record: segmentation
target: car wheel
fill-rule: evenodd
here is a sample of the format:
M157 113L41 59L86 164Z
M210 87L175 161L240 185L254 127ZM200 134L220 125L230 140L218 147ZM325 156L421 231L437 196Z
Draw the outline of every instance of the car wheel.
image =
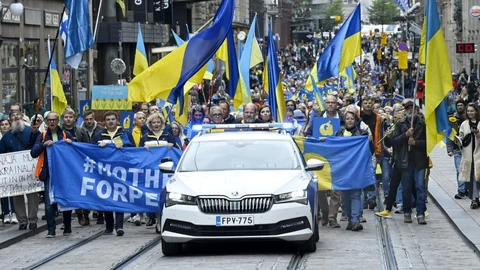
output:
M316 244L318 236L318 222L316 227L315 225L315 227L314 232L308 240L303 242L299 243L297 247L297 251L303 253L308 253L315 252L316 250Z
M182 249L182 244L180 243L168 243L162 238L161 242L162 246L162 253L166 256L173 256L178 255L181 253Z
M161 234L160 222L157 222L155 225L155 230L157 234Z

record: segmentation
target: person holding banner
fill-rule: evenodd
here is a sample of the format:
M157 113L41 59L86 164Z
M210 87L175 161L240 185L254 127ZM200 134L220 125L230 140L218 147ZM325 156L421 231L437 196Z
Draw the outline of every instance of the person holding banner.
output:
M348 219L348 224L345 230L358 231L364 230L362 224L361 226L360 220L362 209L361 197L362 193L361 188L356 190L352 190L342 191L342 207L345 212ZM369 132L365 130L359 128L358 121L358 117L356 113L348 110L345 114L345 127L339 130L336 134L336 136L344 137L349 136L369 136Z
M70 134L62 130L59 125L59 114L53 111L48 113L46 118L48 129L38 136L34 145L30 152L32 157L38 159L36 170L36 176L39 177L39 180L44 182L45 187L44 192L44 198L48 232L46 238L54 238L56 234L55 208L50 196L50 178L47 154L47 147L52 147L56 141L64 140L68 143L72 143L72 138ZM72 210L62 212L64 228L63 235L67 236L72 233L71 226L71 218ZM62 179L54 179L57 181L62 181ZM38 200L37 202L37 208L38 206Z
M169 133L166 127L166 123L164 117L159 113L152 113L148 118L146 122L147 126L150 131L142 137L140 142L140 146L144 147L148 152L151 147L168 146L170 150L173 146L174 147L178 148L176 141L173 134ZM156 219L155 214L151 213L147 214L147 216L149 219L146 224L146 226L152 226L156 223ZM218 106L213 106L221 110ZM218 118L222 119L221 116Z
M114 143L116 148L129 147L134 147L135 145L134 140L131 134L127 131L123 130L123 128L119 126L119 118L117 113L113 111L109 111L104 114L104 121L107 129L101 131L94 135L91 142L93 144L99 145L100 147L104 147L109 144ZM105 235L109 235L113 234L114 224L114 219L113 212L104 212L106 225L106 228L104 232ZM115 227L117 236L123 236L124 234L123 225L124 213L115 212Z

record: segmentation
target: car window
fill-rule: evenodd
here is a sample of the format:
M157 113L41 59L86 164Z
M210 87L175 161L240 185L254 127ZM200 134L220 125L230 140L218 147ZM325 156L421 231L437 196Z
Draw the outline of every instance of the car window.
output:
M292 144L283 140L238 140L234 141L221 141L199 142L192 142L185 154L179 167L179 172L194 171L207 171L230 170L294 170L301 169L301 165L294 148Z

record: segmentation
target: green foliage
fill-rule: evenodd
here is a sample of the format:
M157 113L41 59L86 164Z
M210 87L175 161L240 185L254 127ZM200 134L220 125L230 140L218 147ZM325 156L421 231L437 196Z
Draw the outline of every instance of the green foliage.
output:
M323 27L325 31L331 30L335 26L342 23L344 19L343 2L342 0L335 0L331 2L330 3L325 10L325 19L323 23ZM329 18L333 16L340 16L342 20L336 21L334 21L336 20Z
M392 18L399 15L399 10L394 1L390 0L373 0L372 5L368 9L369 16L370 20L370 23L375 24L389 24L393 23Z

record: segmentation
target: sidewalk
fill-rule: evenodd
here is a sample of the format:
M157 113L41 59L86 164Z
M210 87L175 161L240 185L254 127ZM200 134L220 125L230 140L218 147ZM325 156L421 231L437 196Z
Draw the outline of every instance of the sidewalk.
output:
M480 257L480 233L478 233L480 228L480 209L474 210L470 209L470 199L454 200L454 196L457 192L456 171L453 157L448 156L445 148L441 148L437 146L432 152L431 157L434 166L431 170L429 185L429 192L431 196L457 229L477 255Z

